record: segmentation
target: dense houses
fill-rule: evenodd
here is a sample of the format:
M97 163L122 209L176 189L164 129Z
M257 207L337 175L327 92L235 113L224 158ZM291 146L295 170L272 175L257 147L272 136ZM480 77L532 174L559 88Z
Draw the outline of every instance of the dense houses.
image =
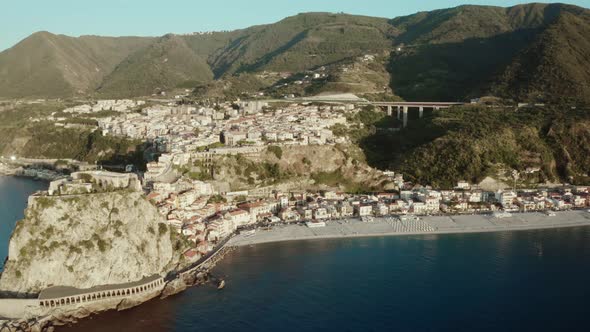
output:
M221 103L210 107L190 105L179 105L175 103L146 105L142 102L120 101L98 101L95 106L82 105L67 111L89 112L100 109L137 108L135 112L121 112L115 115L97 118L98 126L103 135L119 136L153 142L154 151L160 154L159 160L148 163L144 179L151 183L168 179L173 167L185 165L192 161L201 161L208 162L215 155L257 154L269 145L321 145L345 143L347 138L335 136L331 129L335 124L347 125L347 114L359 111L352 105L319 106L303 104L292 104L280 108L272 107L261 101L243 101L232 103Z
M562 187L555 189L486 191L461 180L453 190L441 190L405 182L401 174L386 172L398 189L392 192L357 195L329 191L318 193L307 192L285 193L274 191L267 196L252 195L246 190L234 193L216 192L211 183L168 176L175 167L198 161L207 166L215 155L259 153L269 145L318 145L339 143L346 139L333 136L331 128L336 125L347 126L347 116L359 111L352 105L324 106L294 104L275 109L260 101L217 104L211 107L169 104L149 104L124 100L120 101L99 101L95 104L78 106L67 110L68 112L89 113L107 110L120 112L116 116L96 117L102 134L120 136L150 141L160 156L158 160L147 164L147 171L143 175L142 184L148 198L171 227L193 244L193 248L184 255L190 259L198 259L211 250L220 241L238 230L247 230L276 223L304 222L310 227L323 227L325 220L357 217L369 222L378 217L392 215L405 216L448 214L499 213L534 211L562 210L588 207L590 203L588 187ZM50 194L71 194L91 192L102 186L138 188L138 178L97 171L72 174L69 179L53 182L50 188Z
M145 101L138 101L126 99L121 100L99 100L92 104L87 104L75 106L62 111L65 113L88 114L104 111L127 112L132 110L143 105L145 105Z
M564 210L590 207L589 186L565 186L553 189L484 191L474 186L460 184L453 190L442 190L406 183L396 191L361 195L330 191L286 193L274 191L264 198L250 198L248 190L237 193L217 193L210 183L182 178L172 182L151 182L148 188L134 173L114 173L102 171L73 172L69 177L51 182L48 195L74 195L113 190L147 191L147 198L158 210L167 224L185 237L193 245L187 258L196 260L212 250L218 242L239 230L249 231L255 228L280 223L304 223L309 227L322 227L328 219L359 218L365 222L371 222L374 218L392 215L413 217L424 215L492 213L499 217L510 212ZM398 174L394 177L403 182L403 177Z
M122 113L117 116L97 118L98 126L104 135L124 136L135 139L150 140L160 139L166 142L166 151L176 153L193 151L219 143L224 143L227 147L248 146L263 146L269 144L320 145L344 142L344 138L335 137L330 128L337 124L346 124L345 111L355 111L354 106L316 106L293 104L279 109L269 108L267 104L258 101L254 102L224 103L211 108L186 105L153 105L143 108L140 113L134 112Z
M319 145L337 143L340 138L335 138L330 128L337 124L345 125L347 121L344 114L331 111L332 107L307 106L293 105L294 106L255 116L245 117L227 122L227 127L222 134L222 142L229 146L246 145L264 145L265 143L303 145Z
M234 197L230 195L218 196L206 183L195 181L180 180L173 184L155 184L152 192L148 196L158 207L169 223L193 242L199 257L206 252L204 250L237 230L281 223L306 222L309 227L320 227L327 220L357 217L369 222L375 217L394 215L402 216L517 212L564 210L575 208L584 208L590 206L589 187L563 187L556 189L526 190L502 190L491 192L460 184L454 190L436 190L428 187L416 186L410 188L405 187L395 192L379 193L368 195L354 195L331 191L319 193L304 192L294 193L273 192L269 197L242 202L232 201ZM248 197L248 191L239 193L244 197Z

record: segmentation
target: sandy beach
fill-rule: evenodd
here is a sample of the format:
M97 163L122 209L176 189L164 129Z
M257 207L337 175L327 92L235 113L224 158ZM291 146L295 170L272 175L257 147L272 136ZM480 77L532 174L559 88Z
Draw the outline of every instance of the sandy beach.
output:
M248 235L240 234L229 241L227 245L236 246L242 246L266 243L303 240L364 237L415 235L471 233L514 231L572 227L590 226L590 212L579 210L575 211L557 212L555 216L549 216L543 213L517 213L507 218L496 218L490 215L431 216L421 217L417 220L411 217L400 220L395 217L385 217L375 218L373 222L363 222L355 218L326 222L326 227L316 228L310 228L302 224L282 225L276 226L269 230L258 229L254 235Z

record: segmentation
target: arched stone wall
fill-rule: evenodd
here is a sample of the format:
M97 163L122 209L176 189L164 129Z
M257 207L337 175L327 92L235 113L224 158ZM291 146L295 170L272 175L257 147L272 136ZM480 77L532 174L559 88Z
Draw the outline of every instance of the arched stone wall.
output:
M119 297L124 297L141 294L147 292L152 291L160 286L163 286L164 282L162 278L143 285L127 288L98 292L76 295L78 296L70 296L61 298L49 299L44 299L39 301L39 305L44 308L53 308L57 307L104 300Z

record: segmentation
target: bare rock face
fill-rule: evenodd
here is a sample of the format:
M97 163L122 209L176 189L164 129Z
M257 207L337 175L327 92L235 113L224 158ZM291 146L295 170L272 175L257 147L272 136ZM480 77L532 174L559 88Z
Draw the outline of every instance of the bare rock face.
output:
M9 257L0 280L0 291L20 293L36 293L50 286L69 286L83 289L106 284L116 284L139 280L147 276L165 273L176 264L179 256L174 250L175 235L163 221L156 208L149 203L140 192L123 191L105 193L67 196L47 196L31 197L23 220L18 222L9 244Z

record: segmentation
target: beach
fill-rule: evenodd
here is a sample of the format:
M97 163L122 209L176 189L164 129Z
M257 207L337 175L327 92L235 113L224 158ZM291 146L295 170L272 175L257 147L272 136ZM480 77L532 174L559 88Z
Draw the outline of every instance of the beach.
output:
M356 218L326 221L326 227L310 228L303 224L277 225L268 230L259 229L252 235L243 234L237 235L227 243L231 246L244 246L267 243L304 240L343 238L441 234L476 233L513 231L590 226L590 213L585 210L557 212L552 216L540 212L520 213L512 214L512 217L498 218L491 215L467 215L412 217L412 216L401 217L401 220L396 217L375 217L373 222L363 222Z

